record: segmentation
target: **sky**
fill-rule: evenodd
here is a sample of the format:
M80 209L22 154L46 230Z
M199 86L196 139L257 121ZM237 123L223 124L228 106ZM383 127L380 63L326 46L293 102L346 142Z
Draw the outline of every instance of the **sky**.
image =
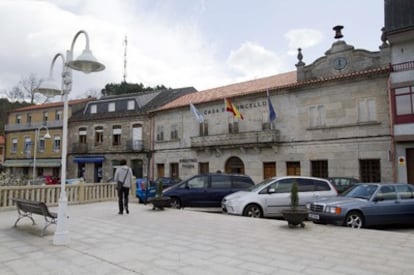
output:
M106 67L104 71L89 74L73 71L71 98L82 98L89 91L99 91L109 83L121 83L126 71L126 81L130 83L142 83L146 86L164 85L172 88L193 87L200 91L230 84L296 70L297 48L302 48L303 61L308 65L323 55L335 41L333 27L337 25L343 25L343 40L357 48L372 51L379 51L381 29L384 24L384 0L376 0L197 0L0 0L0 94L10 90L31 73L40 79L46 78L49 74L53 58L58 52L66 55L77 32L83 30L87 32L92 53ZM79 35L74 44L74 59L85 49L85 35ZM59 58L53 65L52 75L60 84L63 62ZM124 70L125 56L126 49L126 70Z

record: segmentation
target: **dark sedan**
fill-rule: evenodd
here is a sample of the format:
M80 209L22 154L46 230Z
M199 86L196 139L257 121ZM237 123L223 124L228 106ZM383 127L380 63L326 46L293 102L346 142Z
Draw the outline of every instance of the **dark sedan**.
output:
M329 198L313 202L309 206L309 219L316 223L342 225L355 228L367 227L377 225L402 224L410 224L414 223L414 186L407 184L385 183L361 183L354 186L338 197Z
M175 208L190 207L220 207L222 199L227 195L234 192L246 189L254 185L253 179L246 175L242 175L218 173L209 173L205 174L201 174L194 176L171 187L164 190L163 195L171 198L171 207Z
M171 186L176 184L177 183L181 182L181 179L177 178L169 177L160 177L155 180L155 185L156 187L159 182L162 182L163 186L163 189L165 189Z

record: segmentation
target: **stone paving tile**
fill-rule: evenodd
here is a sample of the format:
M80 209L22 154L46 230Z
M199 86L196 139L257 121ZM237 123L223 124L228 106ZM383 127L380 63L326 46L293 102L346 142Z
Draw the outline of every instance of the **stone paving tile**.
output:
M236 275L269 274L338 274L342 275L361 274L414 274L414 264L412 254L414 246L414 229L401 232L392 232L384 230L354 230L342 227L317 225L307 223L305 228L289 229L285 221L270 219L255 219L219 214L203 213L192 211L168 209L164 211L152 211L151 207L134 203L130 205L131 215L116 215L116 201L68 207L71 243L65 246L53 246L54 226L50 226L45 237L38 237L43 226L41 217L36 217L37 226L32 226L29 220L13 227L17 215L16 211L0 211L0 274L40 274L118 274L142 274L146 275L159 274L197 275L222 274Z

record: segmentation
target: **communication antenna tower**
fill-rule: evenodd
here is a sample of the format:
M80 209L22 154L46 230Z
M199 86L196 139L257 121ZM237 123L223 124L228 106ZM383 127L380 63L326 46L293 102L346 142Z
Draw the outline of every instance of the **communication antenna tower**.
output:
M127 37L125 34L124 45L124 63L123 78L123 82L126 82L127 72Z

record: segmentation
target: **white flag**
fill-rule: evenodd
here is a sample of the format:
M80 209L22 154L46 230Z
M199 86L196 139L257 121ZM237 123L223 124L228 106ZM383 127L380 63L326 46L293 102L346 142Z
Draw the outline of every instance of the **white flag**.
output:
M191 102L190 104L190 108L193 113L196 117L199 122L202 123L204 122L204 118L203 116L196 108Z

